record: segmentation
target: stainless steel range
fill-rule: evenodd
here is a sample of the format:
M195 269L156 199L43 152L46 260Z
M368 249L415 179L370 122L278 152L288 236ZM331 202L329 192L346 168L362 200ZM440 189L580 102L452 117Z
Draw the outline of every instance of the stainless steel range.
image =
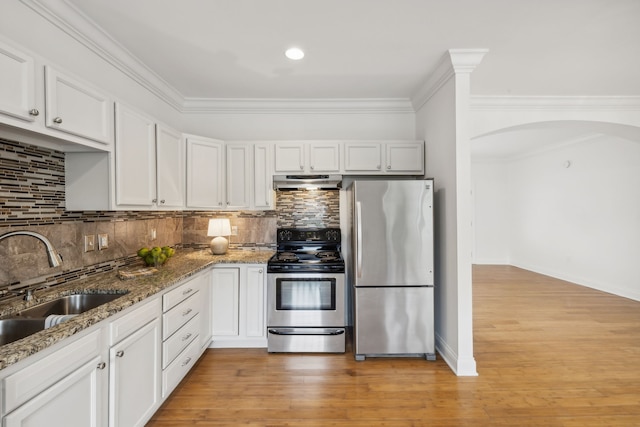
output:
M329 352L340 353L345 351L345 286L344 275L345 267L341 252L341 234L339 228L308 229L281 228L277 232L277 253L268 261L267 297L268 352Z

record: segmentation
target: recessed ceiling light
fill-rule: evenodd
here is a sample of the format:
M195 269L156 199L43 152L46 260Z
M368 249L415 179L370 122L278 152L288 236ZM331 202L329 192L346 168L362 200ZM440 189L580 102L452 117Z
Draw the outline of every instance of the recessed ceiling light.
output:
M292 60L299 60L303 58L304 57L304 53L301 49L294 47L286 50L285 55L288 58Z

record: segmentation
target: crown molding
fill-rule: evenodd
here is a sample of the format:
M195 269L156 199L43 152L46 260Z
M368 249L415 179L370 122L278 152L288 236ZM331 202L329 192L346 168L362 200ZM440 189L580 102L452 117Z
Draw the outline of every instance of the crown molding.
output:
M174 88L132 54L124 47L74 6L63 0L19 0L24 4L46 19L61 30L79 42L100 57L117 68L129 77L176 110L181 111L183 105L184 97Z
M640 111L640 96L476 96L471 96L470 105L471 110L479 111L484 110L494 111L497 110L526 110L563 111Z
M430 73L428 78L418 89L411 99L414 110L417 111L424 106L435 93L452 77L456 74L471 73L482 60L488 49L449 49L442 57L432 73Z
M183 112L187 114L210 113L247 114L311 114L315 113L326 114L336 113L343 114L394 113L401 114L414 113L411 100L402 98L367 98L345 99L341 98L327 99L267 99L257 98L235 99L227 99L185 98Z

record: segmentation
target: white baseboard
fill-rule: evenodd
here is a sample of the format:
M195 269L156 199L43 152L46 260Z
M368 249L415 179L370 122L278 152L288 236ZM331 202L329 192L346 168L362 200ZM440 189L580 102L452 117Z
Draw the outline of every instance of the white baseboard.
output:
M478 376L475 359L472 357L469 359L464 360L459 358L456 352L443 340L441 336L436 333L436 349L439 354L457 376Z

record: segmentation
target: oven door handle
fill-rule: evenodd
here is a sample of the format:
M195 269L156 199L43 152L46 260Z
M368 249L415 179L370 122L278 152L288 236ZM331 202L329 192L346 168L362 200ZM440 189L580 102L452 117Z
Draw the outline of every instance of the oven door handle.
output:
M269 328L268 331L270 334L277 335L340 335L345 333L345 330L341 328L321 328L307 329L281 328Z
M356 204L356 256L357 256L356 263L356 276L361 279L362 275L362 241L361 218L361 202L357 201Z

